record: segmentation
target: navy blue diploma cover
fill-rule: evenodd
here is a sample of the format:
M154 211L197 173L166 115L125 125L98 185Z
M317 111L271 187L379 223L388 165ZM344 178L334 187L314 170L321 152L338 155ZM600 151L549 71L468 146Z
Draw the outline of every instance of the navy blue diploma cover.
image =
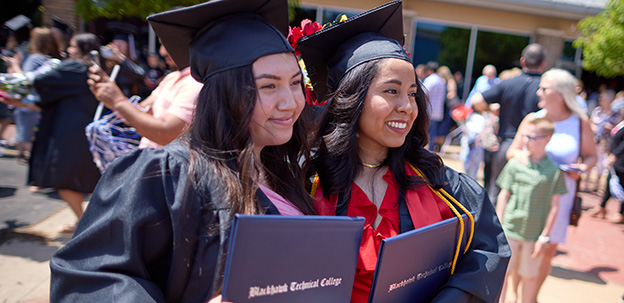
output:
M451 272L451 267L460 230L458 217L448 219L382 240L379 251L377 263L368 303L387 302L429 302L434 298L441 286L445 284ZM464 234L462 238L461 249L457 262L459 263L470 232L470 222L464 213L461 218L464 222Z
M285 302L348 302L351 296L362 233L364 218L355 217L252 215L237 215L233 219L224 276L222 295L224 300L238 303L249 302L259 303L266 302L276 303Z

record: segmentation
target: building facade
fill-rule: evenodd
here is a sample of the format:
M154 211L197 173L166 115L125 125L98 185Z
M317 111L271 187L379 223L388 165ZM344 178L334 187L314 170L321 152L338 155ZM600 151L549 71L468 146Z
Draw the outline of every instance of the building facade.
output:
M61 21L71 26L74 31L77 32L81 31L83 28L82 19L75 12L75 8L77 0L42 0L41 4L43 8L43 24L49 26L53 23L53 18L57 18Z
M566 69L581 79L582 74L581 51L572 47L572 42L580 35L576 27L579 20L601 13L607 0L403 0L404 16L405 47L411 54L415 64L437 61L441 65L448 65L452 71L460 71L464 76L464 97L486 64L494 64L499 72L519 65L520 51L529 43L536 42L542 44L548 52L546 68L558 67ZM301 0L301 11L298 15L307 16L323 24L331 21L339 14L344 13L351 16L387 2L376 0L343 0L339 2L328 0Z
M576 28L578 21L588 16L596 15L602 11L607 0L403 0L404 16L405 47L411 55L415 64L437 61L441 65L448 65L453 72L459 71L464 75L463 90L461 95L465 96L485 65L494 64L499 72L519 65L520 51L529 43L536 42L541 44L548 50L547 68L556 67L567 69L579 78L583 75L580 49L575 49L571 43L580 35ZM384 4L387 0L300 0L293 26L306 17L324 24L332 21L340 14L355 15L371 8ZM54 16L73 26L75 30L79 31L85 28L74 11L76 0L41 0L44 7L44 24L49 24Z

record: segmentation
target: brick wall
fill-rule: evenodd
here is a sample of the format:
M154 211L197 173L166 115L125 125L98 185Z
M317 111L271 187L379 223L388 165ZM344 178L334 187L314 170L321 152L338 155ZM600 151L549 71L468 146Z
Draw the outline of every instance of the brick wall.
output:
M562 55L564 45L563 32L556 30L543 28L539 28L536 34L535 41L540 44L545 48L547 54L545 70L555 67L557 67L557 63Z
M42 6L44 7L43 16L43 24L48 26L52 25L52 18L56 17L73 28L74 32L79 32L81 28L81 18L73 11L77 0L42 0Z

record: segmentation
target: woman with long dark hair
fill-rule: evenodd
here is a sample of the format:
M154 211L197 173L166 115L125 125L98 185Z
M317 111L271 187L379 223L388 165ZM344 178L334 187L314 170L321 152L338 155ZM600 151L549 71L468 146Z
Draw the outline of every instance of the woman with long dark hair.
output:
M33 146L29 164L28 184L36 187L56 189L62 199L68 203L78 220L83 216L83 210L82 204L86 196L93 191L100 177L100 173L94 163L84 131L85 126L92 121L98 103L86 84L90 57L90 51L99 49L100 45L99 39L94 34L84 33L73 37L68 48L69 58L47 72L37 75L34 80L34 86L41 99L35 103L41 108L41 118ZM63 227L62 232L74 232L75 224Z
M315 213L310 197L304 186L305 155L309 153L306 143L306 133L300 117L304 108L303 77L293 51L285 37L288 30L287 0L253 1L224 0L210 2L153 15L148 19L179 68L190 65L192 77L203 83L193 120L186 136L158 149L145 149L132 153L113 162L100 181L75 237L52 258L51 300L57 302L69 301L118 302L158 301L177 302L206 302L220 292L230 222L235 213L298 215Z
M453 274L432 298L419 297L421 301L430 300L437 302L493 302L498 300L510 252L500 224L483 188L472 179L445 167L440 157L426 150L429 119L427 113L428 101L408 56L399 41L403 41L401 1L394 1L304 38L298 43L318 100L330 100L319 122L319 129L315 136L315 152L311 161L311 173L314 177L310 189L315 198L316 211L322 215L364 216L365 224L351 302L367 302L377 261L377 254L382 239L473 211L476 215L465 228L468 246L453 263ZM414 251L414 258L418 258L418 252Z

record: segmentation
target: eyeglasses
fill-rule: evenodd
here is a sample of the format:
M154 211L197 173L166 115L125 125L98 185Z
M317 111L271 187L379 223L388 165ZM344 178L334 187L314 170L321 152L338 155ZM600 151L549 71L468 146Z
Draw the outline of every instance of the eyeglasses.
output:
M547 135L542 135L534 136L524 135L525 138L529 141L534 141L539 139L546 138L549 136Z

